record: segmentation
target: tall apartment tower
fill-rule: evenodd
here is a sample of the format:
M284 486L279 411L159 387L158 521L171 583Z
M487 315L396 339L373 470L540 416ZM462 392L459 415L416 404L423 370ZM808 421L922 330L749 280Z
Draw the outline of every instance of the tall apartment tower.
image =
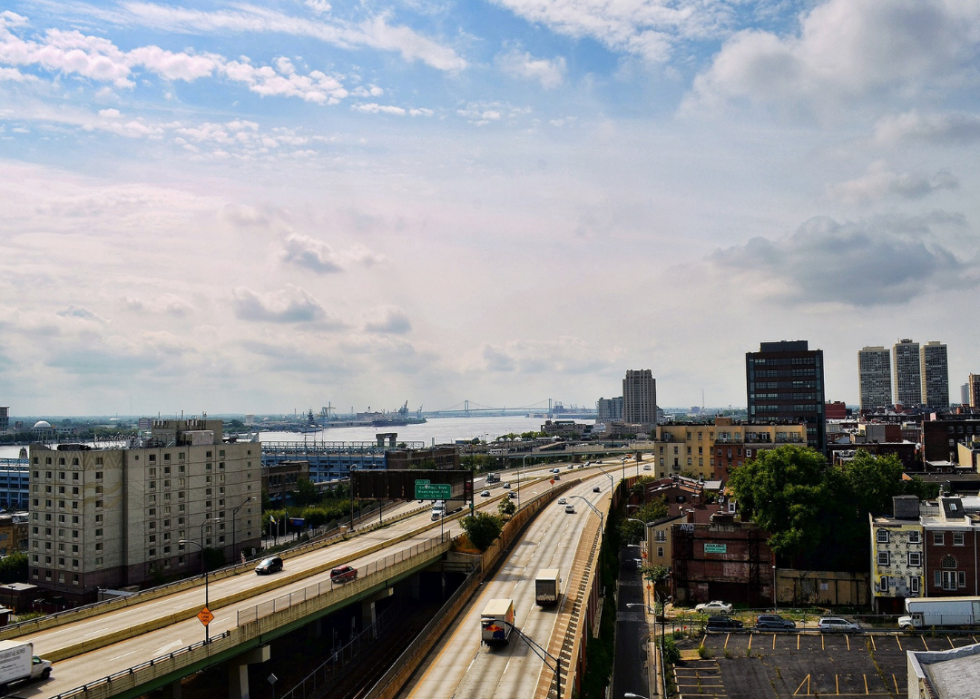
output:
M966 383L961 386L961 398L960 402L961 406L970 406L970 383Z
M823 452L826 446L826 432L824 392L824 363L822 350L809 350L807 341L762 342L759 351L746 353L746 368L749 420L764 422L775 419L801 422L806 424L808 446Z
M652 377L652 370L627 370L623 383L623 401L622 416L624 423L633 424L655 425L657 421L656 380Z
M920 354L919 344L909 339L903 339L893 346L892 352L894 376L893 393L895 403L908 407L922 405L922 388Z
M922 385L922 402L931 409L942 410L949 410L949 390L947 346L939 341L931 341L926 343L921 347L920 358L920 369Z
M222 420L153 420L151 436L135 447L94 448L80 444L61 444L54 448L36 444L30 447L31 527L29 531L29 581L78 603L92 601L98 589L138 585L151 580L193 574L200 570L201 547L220 550L228 561L237 559L240 551L261 545L261 444L222 442ZM181 538L194 542L199 546L180 545Z
M970 373L968 380L968 403L971 408L980 408L980 374L974 374Z
M883 345L873 347L865 347L858 352L860 393L860 406L862 411L870 411L891 406L891 365L889 352Z
M609 399L601 398L597 401L597 411L596 422L605 423L615 421L621 421L623 417L623 397L620 396Z

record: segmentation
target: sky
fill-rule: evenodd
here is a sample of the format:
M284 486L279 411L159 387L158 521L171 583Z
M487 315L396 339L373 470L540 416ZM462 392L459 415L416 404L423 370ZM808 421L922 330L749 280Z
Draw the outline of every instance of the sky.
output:
M980 0L450 0L107 2L6 0L0 7L0 295L0 402L17 415L289 412L322 407L445 409L468 399L483 406L525 406L551 398L580 406L620 394L625 369L652 369L662 406L745 404L744 354L765 341L805 339L825 353L827 399L858 402L857 351L907 338L948 344L952 400L970 372L980 372L980 236Z

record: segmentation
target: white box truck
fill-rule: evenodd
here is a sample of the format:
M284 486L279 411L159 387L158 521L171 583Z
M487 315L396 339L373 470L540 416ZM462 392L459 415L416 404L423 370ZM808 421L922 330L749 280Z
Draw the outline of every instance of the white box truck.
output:
M51 673L51 663L34 655L32 643L8 640L0 642L0 693L5 693L8 685L22 680L47 679Z
M980 626L980 597L946 597L944 598L906 598L905 605L907 615L899 617L898 622L899 627L907 630L937 627L955 627Z
M541 606L554 605L558 603L561 593L561 578L559 569L540 569L535 579L535 600L537 604Z
M488 645L507 644L512 631L515 617L514 610L514 604L512 599L490 599L481 614L481 624L482 642Z

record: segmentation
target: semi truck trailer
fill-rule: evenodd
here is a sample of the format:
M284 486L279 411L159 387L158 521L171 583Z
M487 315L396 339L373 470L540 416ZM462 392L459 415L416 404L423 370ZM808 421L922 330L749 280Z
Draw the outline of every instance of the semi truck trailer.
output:
M481 623L482 643L489 645L507 644L512 631L515 617L513 599L490 599L481 614Z
M554 605L558 603L561 593L561 578L559 569L540 569L535 579L535 600L538 605L543 606Z
M908 630L936 627L967 627L980 626L980 597L947 597L943 598L906 598L905 603L906 615L899 617L898 623L900 628Z

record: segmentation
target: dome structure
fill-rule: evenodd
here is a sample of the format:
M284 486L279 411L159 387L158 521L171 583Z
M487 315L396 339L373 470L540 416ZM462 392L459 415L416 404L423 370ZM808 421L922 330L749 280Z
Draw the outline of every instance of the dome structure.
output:
M39 420L34 424L33 429L36 430L47 430L51 429L51 425L48 421L44 420Z

